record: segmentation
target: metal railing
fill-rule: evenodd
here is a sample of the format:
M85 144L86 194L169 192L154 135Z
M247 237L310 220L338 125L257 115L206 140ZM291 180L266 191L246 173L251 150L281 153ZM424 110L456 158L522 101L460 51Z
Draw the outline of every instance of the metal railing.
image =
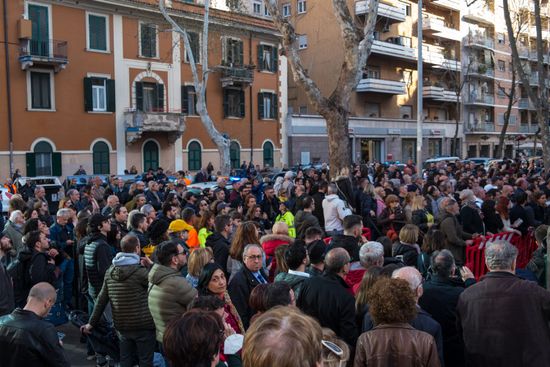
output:
M68 57L68 41L55 40L51 39L47 40L36 40L32 39L27 41L27 45L21 48L21 56L28 56L41 58L45 58L53 60L58 60L62 62L66 62Z

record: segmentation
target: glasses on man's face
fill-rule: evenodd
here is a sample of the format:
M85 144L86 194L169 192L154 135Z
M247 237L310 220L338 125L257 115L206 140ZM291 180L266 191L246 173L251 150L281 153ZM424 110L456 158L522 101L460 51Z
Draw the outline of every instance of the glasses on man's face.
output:
M260 260L262 259L262 255L248 255L247 258L253 260Z
M185 250L181 252L176 253L178 254L176 255L183 255L187 256L188 254L189 253Z

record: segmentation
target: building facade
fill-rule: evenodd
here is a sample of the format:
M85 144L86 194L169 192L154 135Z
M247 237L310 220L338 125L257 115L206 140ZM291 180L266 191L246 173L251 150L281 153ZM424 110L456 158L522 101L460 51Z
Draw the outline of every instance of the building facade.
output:
M166 169L195 171L212 162L215 168L219 167L218 152L196 112L196 98L192 74L185 48L179 34L171 29L160 13L157 0L110 0L106 1L78 0L57 1L39 0L7 1L7 14L8 66L5 62L5 49L1 48L0 75L0 176L5 177L10 171L10 146L13 153L13 168L19 168L24 175L71 175L81 164L88 173L120 173L134 165L139 172L160 166ZM231 163L235 168L244 160L262 165L279 166L281 154L279 101L286 99L286 91L281 90L281 75L278 56L278 38L271 21L257 17L214 9L210 13L209 40L202 40L203 7L199 4L171 1L169 11L176 21L187 26L194 56L198 61L202 43L207 42L210 70L206 93L207 107L217 129L231 139Z
M457 155L493 157L507 106L506 95L511 88L510 47L506 40L502 4L478 2L469 8L460 0L423 1L422 19L423 101L422 105L423 125L422 159L454 154L455 133L458 139ZM418 80L417 64L418 58L417 22L419 15L417 2L404 0L382 0L379 4L372 51L363 71L363 77L356 88L349 107L351 115L349 136L355 162L416 159L416 131ZM333 14L332 3L294 0L281 5L283 14L288 17L296 29L302 62L325 95L329 95L336 84L343 54L340 31ZM304 92L289 78L288 114L284 124L288 135L288 164L307 163L328 160L325 120L316 115ZM523 96L513 105L505 148L506 156L510 157L514 154L516 137L525 134L527 138L536 131L533 114L526 111L529 105ZM358 24L364 24L367 9L367 0L350 1L348 5ZM546 30L548 21L545 16L543 23ZM528 41L522 50L533 45Z

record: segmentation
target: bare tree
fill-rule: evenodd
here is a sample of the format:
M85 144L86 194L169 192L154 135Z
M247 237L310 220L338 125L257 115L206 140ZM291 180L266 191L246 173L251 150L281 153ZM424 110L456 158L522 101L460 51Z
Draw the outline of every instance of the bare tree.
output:
M159 0L159 7L162 14L174 30L180 34L183 39L185 49L191 69L193 77L193 82L197 99L196 108L198 114L211 139L216 144L220 157L220 169L223 175L228 175L230 171L230 140L218 131L214 123L207 110L206 103L206 88L209 74L211 71L208 66L208 46L209 20L210 0L204 0L204 12L202 28L202 39L200 55L201 71L199 72L195 58L197 56L193 54L188 33L186 28L175 21L168 13L165 2L168 0Z
M298 51L297 36L293 25L281 14L277 0L264 0L265 5L271 14L275 24L282 36L282 48L289 61L293 73L294 81L302 87L311 103L320 115L324 117L327 125L329 156L329 161L332 177L348 174L349 167L351 163L351 154L349 140L349 109L351 95L360 80L373 43L373 33L377 18L379 0L369 0L366 22L362 26L355 22L351 14L346 0L331 0L336 20L339 26L343 42L344 56L337 84L329 97L324 96L316 83L310 76L303 64Z
M495 158L504 159L504 143L506 134L509 124L513 105L517 102L516 91L517 83L516 78L516 74L513 61L512 62L512 78L510 91L506 91L506 88L503 87L499 81L497 84L497 88L506 96L508 100L507 104L507 108L504 114L504 119L502 128L499 137L498 149L495 153Z
M535 90L531 88L529 76L520 60L517 42L517 38L515 34L508 0L503 0L504 14L515 69L528 95L529 99L534 105L537 111L537 120L539 127L543 149L543 154L544 168L547 173L550 168L550 131L547 123L549 115L548 87L546 87L547 75L547 71L544 65L544 58L541 15L540 0L532 0L534 7L534 14L536 34L536 50L537 60L538 82L539 87Z

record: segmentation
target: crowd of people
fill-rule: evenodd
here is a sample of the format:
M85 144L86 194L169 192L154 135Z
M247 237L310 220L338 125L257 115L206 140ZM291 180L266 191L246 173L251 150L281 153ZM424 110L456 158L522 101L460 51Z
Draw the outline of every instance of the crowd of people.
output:
M274 179L261 176L259 169L247 170L248 177L232 181L202 169L198 178L217 181L212 188L199 191L190 187L183 171L170 181L161 170L143 175L143 181L125 182L113 175L106 185L98 178L82 188L71 187L52 216L43 189L40 185L25 193L15 193L9 201L8 218L0 236L0 353L7 366L69 366L54 325L58 325L79 310L87 314L81 329L90 360L98 365L199 367L206 366L282 367L308 366L550 366L550 293L545 290L546 239L550 221L550 179L515 161L498 163L488 170L475 164L439 162L422 171L411 162L403 166L383 164L353 166L349 174L332 178L327 167L290 170ZM475 238L502 232L535 237L539 246L526 268L517 270L517 247L504 240L491 241L485 245L486 275L477 282L466 261L465 250ZM113 330L119 347L118 355L111 355L97 342L105 331Z

